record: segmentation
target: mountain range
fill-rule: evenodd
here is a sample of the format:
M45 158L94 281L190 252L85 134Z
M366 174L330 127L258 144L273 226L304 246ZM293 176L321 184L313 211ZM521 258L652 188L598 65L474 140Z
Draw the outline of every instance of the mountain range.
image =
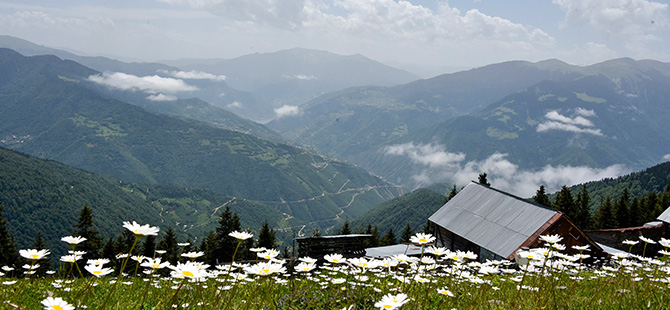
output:
M199 60L185 60L167 63L178 65L183 70L204 71L226 76L226 82L232 87L252 94L266 105L262 108L249 106L243 102L229 110L253 120L268 120L276 117L274 109L284 105L295 106L324 94L351 87L369 85L387 86L407 83L419 79L417 75L388 66L360 55L343 56L323 51L297 48L269 53L257 53L230 59L210 60L203 62ZM217 99L210 97L202 99L212 102Z
M362 225L387 214L384 210L364 215L380 203L390 210L403 210L394 203L431 202L427 210L439 205L442 195L426 198L422 190L397 200L405 191L437 183L458 184L455 176L464 170L496 174L515 165L531 171L561 167L604 168L623 165L628 171L650 167L670 157L670 140L663 131L670 118L670 64L651 60L616 59L588 66L573 66L555 59L538 62L512 61L424 79L358 55L344 56L300 48L231 59L186 59L154 63L128 63L101 57L80 56L0 35L0 52L0 146L111 178L125 184L148 184L131 188L134 193L165 193L153 196L157 202L170 191L205 191L196 201L210 201L214 205L230 201L245 202L269 218L281 234L309 234L314 228L329 232L348 219ZM170 203L175 209L211 211L190 206L186 193ZM396 225L410 223L417 230L414 217ZM198 218L196 226L213 219ZM274 120L262 124L251 120Z
M151 112L113 98L99 90L99 86L88 78L99 73L72 61L60 59L54 56L36 56L28 57L7 49L0 50L0 145L42 158L58 161L68 165L96 173L113 176L127 182L142 182L177 185L211 190L240 199L256 200L271 206L311 228L332 226L346 216L357 217L378 203L397 196L400 192L398 187L388 183L362 169L287 145L261 139L241 132L217 128L205 123Z
M436 174L445 174L439 166L463 166L468 162L485 160L496 154L503 154L511 162L524 165L525 169L540 169L548 165L586 166L601 168L616 164L625 165L631 169L640 169L658 163L670 152L667 135L663 135L663 128L669 121L670 64L647 60L618 59L585 67L574 66L555 60L534 63L517 61L498 64L391 87L357 87L322 96L303 105L301 115L275 120L267 124L288 139L313 147L328 155L347 160L397 183L413 187L448 181ZM445 156L440 164L431 160L431 155Z
M43 46L15 37L0 35L0 47L9 48L27 56L54 55L60 58L74 61L99 72L127 74L139 78L154 77L173 78L177 76L185 79L192 88L185 92L169 95L182 99L199 98L214 106L258 122L266 122L281 115L274 110L284 105L295 106L326 93L354 86L375 85L386 86L410 82L419 78L414 74L388 66L360 55L343 56L323 51L298 48L268 53L247 55L231 59L186 59L167 61L162 63L124 62L104 57L81 56L65 51ZM116 91L117 95L132 97L132 94L120 94ZM129 103L137 103L136 99Z

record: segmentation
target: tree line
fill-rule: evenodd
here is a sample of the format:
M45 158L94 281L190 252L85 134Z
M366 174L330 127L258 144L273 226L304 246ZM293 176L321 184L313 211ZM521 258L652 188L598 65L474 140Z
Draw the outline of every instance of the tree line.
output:
M211 231L197 246L189 239L180 243L173 228L169 228L161 233L160 239L155 236L146 236L141 244L138 244L132 254L148 257L161 257L162 261L168 261L173 264L185 260L180 254L192 252L202 252L201 261L212 266L230 262L237 246L237 240L228 235L234 231L242 231L240 217L227 207L219 216L217 229ZM135 237L133 233L125 229L116 238L110 238L105 241L98 230L94 228L93 212L88 206L84 206L81 211L77 222L73 228L72 236L83 237L87 240L76 246L76 251L85 251L78 263L81 269L86 264L87 260L103 258L110 260L109 267L120 268L119 255L127 253L135 241ZM27 262L18 255L18 250L8 226L8 221L2 216L2 204L0 201L0 266L8 266L16 269ZM255 238L249 238L241 244L237 252L236 260L256 260L255 253L249 250L255 247L259 248L274 249L278 246L274 230L270 228L266 220ZM45 243L42 235L38 233L33 242L32 247L36 249L45 249ZM51 264L41 261L42 265L36 273L43 276L51 268ZM126 270L133 270L137 262L130 260ZM284 254L287 255L289 249L285 248Z
M544 186L540 186L532 200L534 203L560 211L566 215L579 227L583 229L606 229L641 226L648 222L654 221L666 208L670 207L670 184L661 192L652 191L645 195L632 197L629 191L626 187L619 197L612 197L608 195L600 201L596 209L590 210L591 200L586 185L583 185L575 197L567 186L563 186L552 203L546 193Z

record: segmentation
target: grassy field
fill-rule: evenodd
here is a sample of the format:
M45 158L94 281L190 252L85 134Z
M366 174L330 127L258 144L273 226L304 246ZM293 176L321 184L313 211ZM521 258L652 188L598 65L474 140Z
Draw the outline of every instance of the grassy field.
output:
M168 266L154 258L137 258L142 264L129 264L122 276L115 276L112 269L104 269L104 264L89 264L82 273L100 275L81 278L72 264L64 262L58 272L50 276L38 278L23 274L19 280L13 277L30 269L30 265L21 270L3 270L0 288L0 309L260 309L589 309L667 309L670 304L670 270L665 258L656 259L621 254L596 269L579 263L584 256L560 254L561 243L549 242L547 247L519 253L520 265L506 261L478 262L474 253L454 252L427 246L421 258L412 258L402 255L386 259L344 258L335 255L326 257L326 263L318 266L309 259L288 261L276 259L277 251L258 251L259 262L255 263L214 266L208 266L198 262L199 253L193 253L175 266ZM42 301L57 305L45 308ZM135 261L121 256L120 261ZM63 298L56 301L47 297ZM587 256L588 248L581 253Z

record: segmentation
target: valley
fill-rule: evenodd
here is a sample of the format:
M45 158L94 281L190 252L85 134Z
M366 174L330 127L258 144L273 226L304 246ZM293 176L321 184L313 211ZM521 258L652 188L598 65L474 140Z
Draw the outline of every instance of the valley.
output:
M670 64L648 60L618 59L582 67L554 60L536 62L512 61L423 79L359 56L345 56L305 49L296 49L200 64L198 59L160 63L127 63L106 58L84 57L2 36L0 46L17 46L26 56L9 49L0 49L0 125L0 146L118 180L130 194L153 199L147 222L172 226L184 238L199 239L216 226L217 217L224 208L233 207L248 228L257 229L264 220L273 226L281 243L288 244L293 236L308 236L315 232L333 233L346 221L371 223L381 205L432 184L464 184L486 171L493 183L526 196L542 184L555 191L563 185L614 177L668 160L670 140L662 131L669 118ZM11 208L10 225L17 225L20 205L4 200ZM363 69L370 70L347 82L345 73ZM183 193L174 198L167 188ZM198 191L199 198L192 200L190 191ZM293 83L285 81L289 76L298 77ZM379 222L384 229L397 226ZM262 125L252 120L272 120ZM270 69L271 62L284 64ZM412 227L423 225L412 219ZM29 241L19 235L22 245Z

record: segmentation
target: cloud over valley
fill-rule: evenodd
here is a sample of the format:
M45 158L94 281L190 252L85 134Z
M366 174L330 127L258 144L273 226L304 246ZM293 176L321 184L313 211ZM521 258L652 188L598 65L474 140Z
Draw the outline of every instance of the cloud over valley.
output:
M199 90L197 87L189 85L182 80L178 79L162 77L157 75L141 77L120 72L106 72L101 74L88 76L88 80L111 88L130 91L138 91L151 94L166 93L174 93Z
M595 180L622 175L631 171L620 165L614 165L603 168L593 168L585 166L555 166L547 165L537 170L525 170L509 160L507 154L495 153L482 160L467 160L466 154L449 152L444 146L437 144L423 144L405 143L386 147L385 151L387 156L403 156L408 158L414 166L411 178L417 186L424 186L439 182L453 183L459 186L465 185L469 182L477 180L479 174L485 172L490 183L497 188L524 197L532 197L541 184L546 186L548 192L554 192L564 185L572 185Z

